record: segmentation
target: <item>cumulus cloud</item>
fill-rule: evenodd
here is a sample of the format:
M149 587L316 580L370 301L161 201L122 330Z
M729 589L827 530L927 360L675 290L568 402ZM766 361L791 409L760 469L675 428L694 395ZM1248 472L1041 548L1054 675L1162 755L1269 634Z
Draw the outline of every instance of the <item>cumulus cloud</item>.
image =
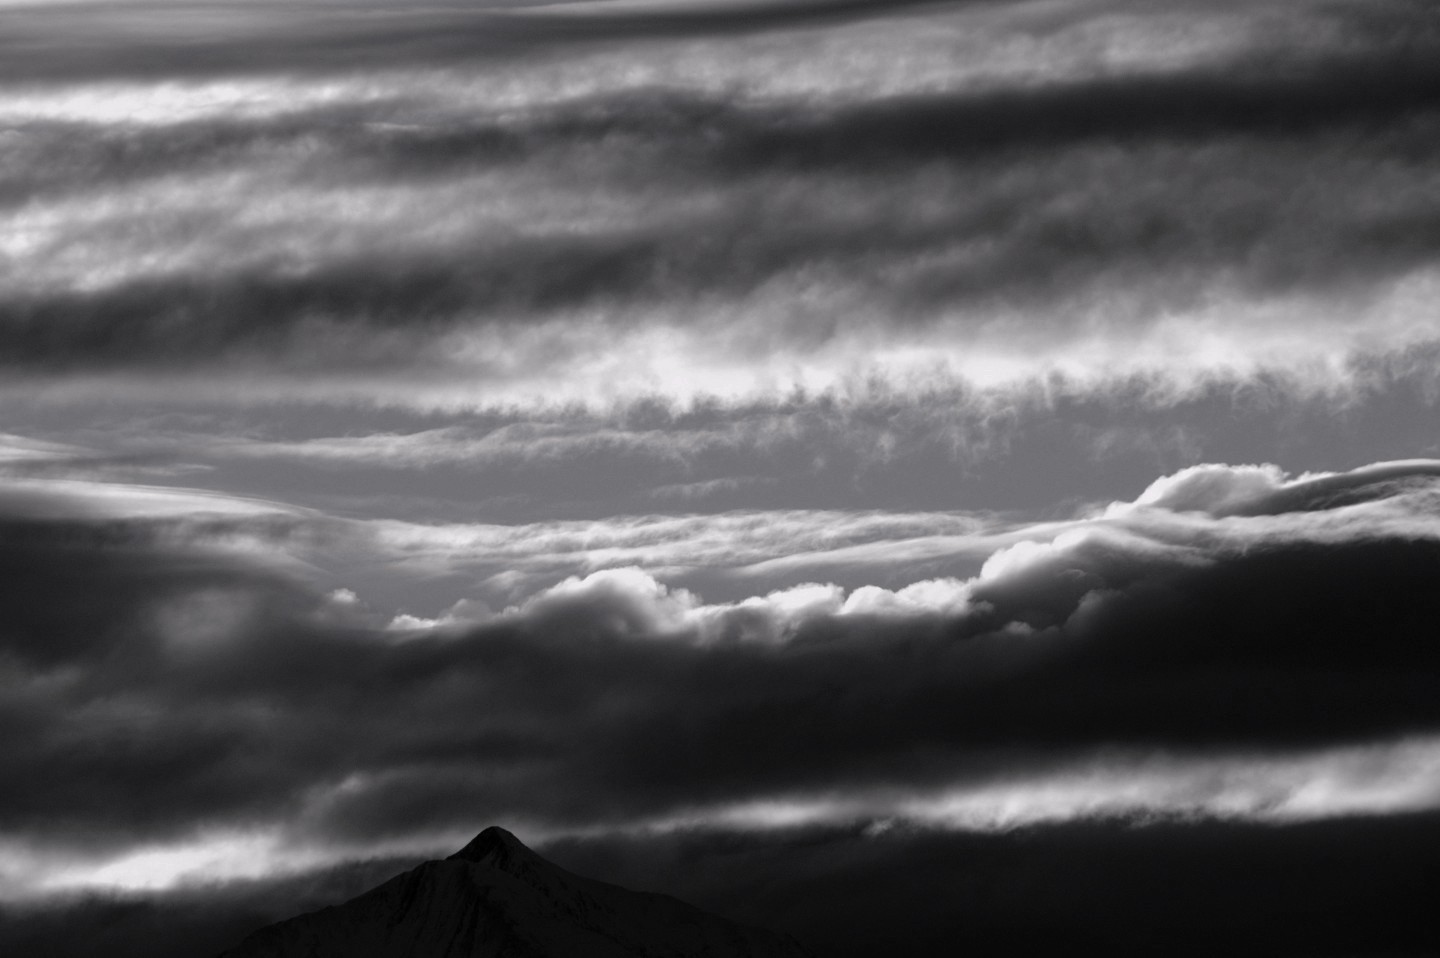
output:
M8 780L28 783L0 799L5 828L68 862L103 861L147 845L185 844L222 829L257 829L320 855L367 840L438 842L487 819L521 821L550 834L709 821L730 827L764 824L767 807L792 824L881 817L956 825L1133 813L1298 818L1430 808L1425 738L1438 722L1435 651L1426 640L1440 540L1433 518L1433 462L1374 466L1345 478L1365 494L1300 512L1214 517L1153 502L1130 513L1076 521L997 551L973 577L855 588L813 582L718 604L631 567L566 579L511 607L463 607L442 621L393 621L302 571L214 542L122 534L113 522L77 513L49 520L7 518L5 623L9 681L2 705L13 743L0 754ZM1260 470L1278 488L1288 483L1276 470ZM1230 470L1242 487L1257 470Z

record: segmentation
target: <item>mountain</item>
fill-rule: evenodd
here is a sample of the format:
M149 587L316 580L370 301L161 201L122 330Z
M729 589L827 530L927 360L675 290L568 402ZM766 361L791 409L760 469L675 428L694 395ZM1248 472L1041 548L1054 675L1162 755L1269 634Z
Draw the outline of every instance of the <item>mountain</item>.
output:
M428 861L345 903L283 921L257 931L220 958L619 958L625 956L668 958L807 958L808 953L789 937L731 922L665 895L639 892L572 874L537 855L506 830L491 826L449 859Z

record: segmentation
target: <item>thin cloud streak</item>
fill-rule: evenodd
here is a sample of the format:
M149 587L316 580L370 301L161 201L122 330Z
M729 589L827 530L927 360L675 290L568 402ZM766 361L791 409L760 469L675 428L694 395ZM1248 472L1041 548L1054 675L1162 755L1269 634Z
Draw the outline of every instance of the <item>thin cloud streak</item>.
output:
M757 832L863 825L877 833L897 828L969 833L1002 832L1039 825L1083 821L1143 822L1211 820L1282 824L1366 815L1405 814L1440 809L1440 790L1432 782L1440 762L1440 743L1421 740L1270 757L1247 754L1196 758L1111 754L1006 782L929 792L771 796L756 801L687 810L669 816L590 829L528 829L531 839L548 842L645 837L701 830ZM359 856L443 855L470 836L463 831L419 836L365 848L306 844L281 830L213 836L134 850L113 858L57 864L40 854L21 855L8 883L23 894L53 895L84 890L138 891L174 889L188 885L290 875L335 866Z

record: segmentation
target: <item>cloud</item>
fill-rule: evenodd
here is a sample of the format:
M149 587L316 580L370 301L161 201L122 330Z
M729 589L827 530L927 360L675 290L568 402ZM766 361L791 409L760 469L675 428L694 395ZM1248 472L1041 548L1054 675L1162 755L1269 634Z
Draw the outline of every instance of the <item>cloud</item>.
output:
M8 902L0 908L0 947L13 952L45 953L60 958L90 954L97 947L118 958L166 958L218 953L230 947L257 927L292 916L296 912L327 906L360 893L419 862L403 857L353 862L330 868L312 869L297 875L273 876L257 881L210 884L151 895L109 892L63 895L41 902Z
M1432 282L1424 208L1380 210L1360 186L1344 187L1345 201L1296 216L1290 153L1223 144L1204 157L1170 146L1125 153L1086 149L1013 165L990 197L978 195L964 169L896 179L877 193L864 176L803 183L750 171L741 184L616 186L585 203L541 183L525 210L496 210L493 222L474 222L474 212L511 173L395 188L292 189L293 201L270 222L234 222L251 192L167 190L143 203L156 231L137 245L130 203L57 217L34 232L50 235L20 255L36 266L2 301L4 350L18 373L49 374L173 367L199 361L235 375L267 363L277 372L369 370L394 375L419 366L451 378L484 375L497 397L536 378L533 368L594 378L615 371L607 341L622 343L639 365L620 386L674 388L677 369L722 393L729 378L752 390L763 376L740 371L765 350L780 350L771 373L782 378L808 348L820 383L832 383L886 331L899 338L872 360L884 372L906 368L906 354L933 350L932 366L961 360L960 341L973 341L982 358L958 371L981 376L1049 337L1076 349L1081 368L1125 365L1117 339L1140 330L1137 364L1180 365L1163 347L1185 343L1199 368L1237 362L1239 341L1264 334L1260 355L1281 364L1279 346L1295 347L1306 360L1342 358L1361 346L1356 326L1395 349L1425 338L1415 303ZM1320 180L1354 183L1342 145L1303 148L1312 166L1339 155L1334 168L1314 170ZM1400 170L1386 194L1422 197L1424 176ZM1251 186L1232 192L1212 175L1218 164ZM650 207L640 223L613 208L633 201ZM1207 302L1246 316L1246 335ZM350 228L356 205L371 209L368 227ZM472 211L469 223L444 222L459 203ZM1311 347L1298 335L1303 315ZM1320 298L1344 295L1338 309ZM203 241L187 238L208 223Z
M390 570L419 575L463 575L475 582L492 577L503 590L487 599L517 600L563 577L639 565L671 582L695 579L716 590L729 578L742 580L739 588L811 575L869 576L866 582L902 580L907 573L949 562L956 568L973 568L1000 544L1015 540L1016 531L978 517L952 513L859 513L799 510L682 516L640 516L503 525L428 525L382 521L361 524L356 537L370 537L374 556Z
M1154 506L1175 512L1201 511L1214 516L1272 514L1279 512L1321 510L1351 502L1382 498L1397 487L1427 483L1440 467L1434 460L1417 460L1364 467L1342 474L1305 475L1293 480L1275 465L1233 467L1216 464L1192 466L1152 483L1135 502L1134 506ZM1131 507L1127 505L1117 510L1122 513Z
M987 3L498 4L397 9L384 4L111 3L7 6L0 65L0 362L7 368L0 475L0 779L0 898L51 896L72 888L175 886L200 941L295 894L317 904L335 889L200 884L284 873L300 886L327 863L434 852L500 820L584 864L625 848L670 890L818 933L838 954L883 952L880 912L911 916L918 954L954 950L953 906L981 952L1087 946L1115 927L1132 954L1172 950L1178 928L1208 928L1208 954L1280 942L1252 901L1277 903L1296 944L1417 946L1398 894L1417 872L1376 863L1434 828L1439 550L1434 322L1440 33L1432 6L1400 0L1245 4ZM39 952L66 922L140 954L156 911L130 898L5 914L0 950ZM1249 878L1286 888L1313 837L1354 870L1307 877L1308 910ZM1027 833L1065 862L1101 861L1123 875L1091 886L1027 864ZM1194 866L1194 902L1158 908L1160 860ZM1193 844L1218 834L1246 865L1225 871ZM963 890L952 901L918 895L938 881Z
M973 25L994 49L976 73L955 72L955 49L926 46L924 80L888 81L896 55L850 63L871 37L836 22L819 31L834 48L782 33L755 46L713 37L695 59L672 47L591 51L597 72L480 66L305 83L297 75L95 89L94 96L32 91L11 112L4 156L20 202L5 210L16 268L0 282L0 347L26 391L102 377L98 388L213 395L219 379L237 394L383 398L390 402L532 403L560 388L585 402L646 393L750 395L797 384L831 388L852 375L1015 381L1059 368L1094 375L1138 367L1184 376L1221 370L1307 369L1332 382L1358 354L1398 352L1432 338L1424 306L1433 298L1431 173L1421 161L1435 144L1432 32L1413 6L1386 4L1378 13L1301 4L1282 12L1088 15L1068 4L1055 24L1011 5L948 5L879 19L886 49L905 54L930 25L949 39ZM1164 69L1137 50L1189 48L1174 36L1210 37ZM308 13L236 14L238 35ZM490 12L413 13L419 36L449 22ZM806 76L767 65L803 60ZM343 15L325 43L345 44Z
M134 407L103 391L86 401L74 396L34 407L22 420L33 434L84 446L106 456L205 469L206 483L244 497L286 496L326 512L430 526L536 526L526 534L548 535L542 523L679 512L970 514L979 521L1069 517L1090 504L1137 494L1157 475L1208 461L1252 462L1279 457L1297 471L1354 467L1369 462L1434 454L1434 351L1417 351L1351 363L1337 383L1276 374L1217 376L1184 387L1159 374L1089 381L1056 376L985 389L952 384L852 382L842 389L741 400L679 403L657 395L588 409L560 405L419 410L402 406L310 404L225 396L195 410L168 400ZM939 517L937 535L955 530ZM793 554L813 550L797 541Z
M848 958L903 948L919 958L952 954L958 942L977 956L1020 956L1084 945L1122 956L1154 955L1157 946L1174 955L1283 955L1426 954L1437 944L1426 896L1438 827L1433 814L1331 820L1280 827L1233 822L1153 823L1143 829L1113 821L999 832L952 832L867 825L746 832L701 829L645 834L614 833L545 842L539 850L569 870L638 889L664 891L729 917L791 932L819 955ZM42 907L6 906L0 926L0 944L16 952L41 950L58 958L81 958L97 946L124 958L178 958L221 951L263 924L344 900L418 863L415 857L370 860L281 878L155 894L110 894L71 898Z
M266 72L321 74L467 63L477 58L504 59L658 39L738 35L797 27L834 25L924 4L870 0L772 0L741 2L619 4L539 3L528 0L496 0L463 6L416 5L402 13L370 0L341 3L254 3L205 6L181 2L68 1L62 5L15 4L8 13L15 25L5 39L6 78L65 80L168 76L199 77ZM130 40L96 52L79 42L84 24L101 24ZM169 29L155 29L161 17Z
M225 521L250 532L243 550L229 537L159 535L76 511L47 520L7 518L4 659L12 677L0 702L8 744L0 753L7 780L27 783L0 796L0 819L58 861L95 862L234 828L318 853L362 841L438 841L488 819L520 820L550 833L696 820L743 825L746 808L829 808L924 821L1005 816L1028 800L1041 820L1110 813L1321 817L1427 807L1424 742L1439 722L1436 654L1427 641L1440 536L1433 522L1433 463L1379 464L1345 478L1364 494L1298 511L1221 516L1149 505L1045 530L994 554L974 577L850 589L822 583L784 587L718 604L633 568L569 578L510 607L463 608L443 622L393 622L315 573L255 551L269 517L243 512ZM1275 489L1315 483L1260 470Z

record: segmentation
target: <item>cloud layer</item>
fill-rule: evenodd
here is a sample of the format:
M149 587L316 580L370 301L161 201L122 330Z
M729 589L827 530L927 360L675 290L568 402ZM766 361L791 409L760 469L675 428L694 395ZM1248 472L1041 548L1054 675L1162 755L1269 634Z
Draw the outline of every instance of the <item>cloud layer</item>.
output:
M0 781L0 880L0 951L62 954L81 937L150 958L158 921L186 955L229 943L216 935L352 892L389 866L458 846L482 824L505 823L582 871L682 894L736 916L804 931L835 955L878 953L897 923L913 930L910 954L948 954L959 927L977 952L1027 954L1090 941L1119 953L1256 953L1434 950L1403 901L1425 872L1440 798L1438 479L1440 13L1423 0L1262 0L1258 2L753 0L399 5L381 0L0 2ZM1191 894L1156 898L1178 866Z
M438 622L386 615L326 576L325 544L352 542L338 520L257 503L226 511L191 493L158 508L128 485L73 486L69 508L6 518L5 713L5 777L25 784L0 799L7 834L38 858L11 882L86 882L84 866L171 847L175 867L199 867L207 844L249 834L225 867L313 863L374 841L417 849L493 820L520 822L542 835L717 825L745 829L887 819L977 829L1118 815L1294 820L1433 808L1439 669L1427 626L1439 612L1427 586L1440 562L1435 461L1292 479L1273 467L1198 467L1157 481L1136 501L1068 522L1008 530L973 576L927 580L893 588L805 584L718 605L630 566L568 578L506 608L464 603ZM903 520L867 556L876 567L906 552ZM159 867L143 857L111 868L122 884ZM736 535L731 520L712 523L717 541Z
M1248 10L1016 3L887 10L861 5L758 6L637 15L601 8L330 13L321 38L314 8L244 12L156 40L176 47L162 63L182 77L191 41L245 55L216 78L172 81L94 76L103 59L45 55L78 75L31 87L6 109L8 271L0 280L0 353L15 380L66 395L89 381L154 397L193 396L216 376L234 391L473 406L550 397L746 395L795 384L831 389L853 375L1014 381L1061 369L1090 378L1139 369L1179 377L1274 368L1331 377L1358 355L1394 353L1433 341L1434 175L1428 163L1437 128L1436 26L1420 5L1269 3ZM447 18L511 26L530 37L523 60L478 51L463 65L443 53L457 38ZM361 55L370 43L397 54L383 71L329 73L324 50ZM253 54L255 33L311 49L291 63ZM74 7L16 14L63 33ZM124 3L105 7L115 16L150 16ZM715 32L715 16L746 28Z

